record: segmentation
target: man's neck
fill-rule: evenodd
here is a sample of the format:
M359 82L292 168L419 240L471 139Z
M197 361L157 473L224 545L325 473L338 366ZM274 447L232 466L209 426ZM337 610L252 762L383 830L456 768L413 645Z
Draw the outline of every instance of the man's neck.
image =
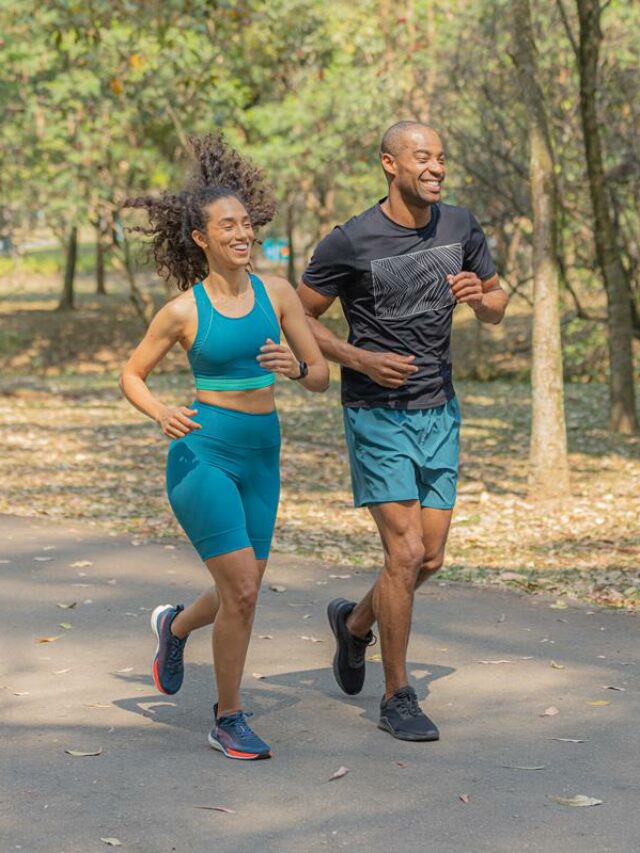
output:
M412 205L406 202L399 193L394 193L391 189L388 196L381 204L381 208L385 215L393 221L404 227L420 229L426 227L431 220L431 205Z

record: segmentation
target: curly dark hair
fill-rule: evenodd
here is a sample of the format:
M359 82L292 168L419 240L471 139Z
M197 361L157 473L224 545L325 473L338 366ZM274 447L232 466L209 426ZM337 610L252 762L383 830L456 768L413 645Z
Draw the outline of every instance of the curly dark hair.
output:
M189 137L188 141L194 158L193 173L178 193L167 192L157 196L148 194L126 199L122 208L144 208L148 212L149 227L139 226L128 229L151 236L150 245L158 273L162 278L175 280L179 289L185 291L207 276L209 271L205 254L193 240L191 234L194 229L205 231L207 219L206 207L220 198L235 197L246 207L254 229L269 223L275 214L276 208L273 190L266 182L263 172L226 143L220 131L200 137Z

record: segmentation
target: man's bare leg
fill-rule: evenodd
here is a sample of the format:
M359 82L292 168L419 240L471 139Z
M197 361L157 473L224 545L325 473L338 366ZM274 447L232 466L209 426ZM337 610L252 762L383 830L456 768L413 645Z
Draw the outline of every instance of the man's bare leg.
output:
M446 544L452 516L452 510L444 510L425 507L420 509L420 514L424 557L417 574L415 585L415 590L426 580L440 569L443 564ZM350 632L359 637L365 638L376 620L374 609L374 593L379 581L377 581L356 606L347 619L346 624Z

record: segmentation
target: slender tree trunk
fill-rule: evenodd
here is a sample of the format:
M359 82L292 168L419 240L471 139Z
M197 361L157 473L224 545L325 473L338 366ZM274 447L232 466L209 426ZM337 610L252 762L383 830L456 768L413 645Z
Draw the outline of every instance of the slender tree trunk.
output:
M289 254L287 260L287 277L294 288L297 284L296 257L294 242L294 208L292 203L287 204L286 229Z
M557 265L557 222L558 212L553 153L544 98L540 84L529 0L512 0L511 8L514 51L513 57L518 73L529 123L530 145L530 174L533 215L533 256L534 302L532 362L532 423L529 484L532 494L539 497L563 497L569 493L569 481L564 403L559 304L559 277Z
M101 295L106 295L105 278L105 254L104 247L99 236L96 243L96 257L95 261L96 265L96 294Z
M130 298L138 315L146 327L148 327L154 314L155 306L151 295L140 290L136 281L129 243L119 222L120 227L118 231L120 235L117 239L115 252L113 256L114 260L126 277L130 290Z
M580 31L577 53L580 82L580 104L587 168L594 220L594 236L597 258L606 286L608 306L608 344L609 350L610 428L616 432L633 435L638 429L635 402L632 335L631 289L616 242L609 192L605 181L601 140L596 103L599 55L602 33L600 26L600 0L577 0Z
M71 227L67 244L63 287L63 291L58 305L56 310L70 310L74 309L74 284L77 256L77 225Z
M106 295L105 278L105 254L104 231L103 223L100 218L95 226L96 236L96 250L95 263L96 285L96 294L101 295Z

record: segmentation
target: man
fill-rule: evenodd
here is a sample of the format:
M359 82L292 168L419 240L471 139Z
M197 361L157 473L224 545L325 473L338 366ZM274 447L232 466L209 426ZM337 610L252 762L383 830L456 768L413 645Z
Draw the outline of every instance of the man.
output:
M345 435L349 453L355 506L367 506L376 523L384 551L384 565L375 584L358 604L337 598L328 605L328 618L337 643L333 666L336 681L346 694L357 694L364 684L366 647L373 641L371 627L378 622L386 687L381 703L379 727L402 740L429 741L440 737L436 725L422 712L405 670L415 589L442 566L456 492L460 414L451 379L450 337L453 309L465 302L482 322L500 323L509 300L500 285L483 231L468 209L440 202L446 159L439 134L421 123L404 121L389 127L382 140L379 157L388 183L388 195L377 204L333 230L318 245L297 289L324 357L341 364ZM348 343L339 339L319 319L338 296L350 329Z

